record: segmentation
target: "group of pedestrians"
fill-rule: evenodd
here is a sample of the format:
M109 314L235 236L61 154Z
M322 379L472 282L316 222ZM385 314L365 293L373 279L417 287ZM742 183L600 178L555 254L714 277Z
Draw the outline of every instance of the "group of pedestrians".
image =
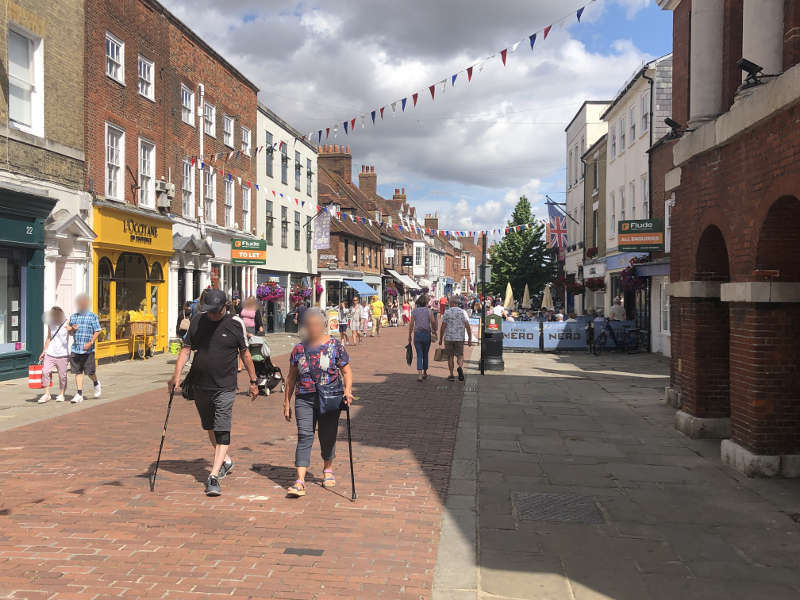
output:
M76 312L67 319L63 310L57 306L52 307L47 314L47 335L39 361L43 363L42 380L43 393L37 403L46 403L52 399L50 391L52 372L54 368L58 374L59 384L59 393L56 397L55 402L65 402L66 396L68 367L75 376L77 392L69 402L76 404L83 402L84 396L83 383L85 374L93 383L93 396L98 399L101 395L102 387L96 373L95 344L101 332L99 317L89 309L89 297L82 293L76 299ZM68 342L71 334L73 343Z
M427 294L420 294L415 301L415 307L410 313L408 328L408 342L414 346L418 374L417 381L422 382L428 378L429 351L432 343L438 339L440 347L444 347L447 356L449 372L448 381L455 381L454 367L461 382L465 379L463 368L464 340L466 334L468 346L472 346L472 333L467 312L461 307L462 299L457 296L451 296L449 302L445 297L445 304L439 302L441 319L437 335L437 320L436 303L431 301ZM448 303L450 308L443 309Z
M346 345L359 345L368 337L379 337L383 318L388 315L384 304L376 294L370 301L362 300L359 296L355 296L350 307L346 301L342 301L338 308L338 325L342 343Z

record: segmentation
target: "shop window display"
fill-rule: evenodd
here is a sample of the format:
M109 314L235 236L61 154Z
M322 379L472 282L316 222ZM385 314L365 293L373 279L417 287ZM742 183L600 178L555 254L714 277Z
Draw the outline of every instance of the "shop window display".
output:
M24 272L24 264L21 257L13 256L17 253L0 254L0 352L13 352L21 349L25 341L25 329L23 324L24 310L24 300L22 295Z
M115 272L116 288L116 309L117 313L116 326L116 339L126 339L130 337L130 321L145 320L145 316L149 315L147 293L148 268L146 260L141 254L123 253L118 260Z
M111 306L111 282L114 276L112 262L106 257L102 257L98 264L98 315L102 332L100 337L100 341L111 339L111 318L110 314Z

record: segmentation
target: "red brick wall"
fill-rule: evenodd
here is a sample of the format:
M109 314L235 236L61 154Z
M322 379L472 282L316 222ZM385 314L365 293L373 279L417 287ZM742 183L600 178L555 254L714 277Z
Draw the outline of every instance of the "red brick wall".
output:
M662 142L651 150L650 155L651 169L650 173L651 199L651 217L657 219L665 219L665 203L672 193L665 192L665 177L668 172L673 169L673 147L676 140L667 140ZM652 254L652 259L659 259L665 257L666 253L661 252Z
M199 155L199 129L184 123L181 118L180 87L182 82L196 93L198 83L204 83L207 100L216 106L217 138L205 137L205 155L229 149L222 142L223 114L235 115L234 150L241 149L241 125L251 130L251 147L255 145L256 129L257 92L215 55L192 39L161 11L145 0L125 0L121 2L107 2L103 0L87 0L86 21L86 136L87 187L91 179L97 196L104 197L105 165L105 122L115 123L126 131L125 202L136 205L137 197L135 187L138 176L138 137L145 137L156 145L155 178L170 178L177 188L171 209L176 215L181 213L181 180L182 158ZM241 224L242 188L236 180L256 182L256 161L242 155L229 162L217 161L216 167L232 174L235 181L234 221ZM109 31L125 43L125 87L105 75L105 31ZM154 62L155 102L140 96L137 89L138 57L139 53ZM224 223L224 176L217 174L217 223ZM200 202L196 171L195 200ZM256 199L254 186L251 195L251 205ZM252 205L251 217L256 213Z
M383 248L378 244L342 234L342 233L331 233L331 249L323 253L334 254L338 257L338 268L346 270L355 270L373 274L382 274ZM349 244L349 263L345 263L345 239L347 239ZM354 244L358 241L358 254L357 256L358 264L353 264ZM370 252L374 252L371 266L370 267L366 252L368 248ZM362 243L365 244L364 265L361 264L361 249ZM377 265L376 263L375 256L377 256Z

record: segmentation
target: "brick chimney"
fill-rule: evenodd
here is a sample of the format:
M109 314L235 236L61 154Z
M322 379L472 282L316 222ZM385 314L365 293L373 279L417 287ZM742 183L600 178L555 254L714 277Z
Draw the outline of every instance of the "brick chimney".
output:
M318 166L342 177L348 183L352 183L352 158L349 146L341 146L337 144L330 144L318 147Z
M401 200L405 201L406 199L405 188L395 188L394 194L393 196L393 200Z
M361 165L361 171L359 174L359 187L362 192L369 195L377 195L377 178L374 166L366 165Z
M438 218L437 214L426 214L424 220L424 228L426 229L439 230L438 223Z

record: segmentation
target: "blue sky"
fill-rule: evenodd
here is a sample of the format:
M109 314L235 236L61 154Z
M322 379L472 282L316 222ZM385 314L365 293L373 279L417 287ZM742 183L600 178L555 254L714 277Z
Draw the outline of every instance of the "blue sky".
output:
M585 99L611 98L642 62L671 50L671 13L661 11L652 0L599 0L588 4L579 25L572 16L582 0L504 0L500 3L481 0L443 0L403 3L392 0L233 0L163 0L166 5L260 87L260 99L302 132L312 132L364 114L393 101L420 91L419 106L345 136L342 131L327 142L351 145L355 172L362 164L375 165L381 193L390 197L395 187L404 187L418 213L439 212L441 228L470 230L502 227L521 193L530 198L541 217L545 192L557 200L564 199L564 128ZM523 42L504 67L497 57L485 63L468 85L462 72L456 86L430 100L427 87L521 39L566 15L565 27L555 26L546 40L539 36L534 52Z

